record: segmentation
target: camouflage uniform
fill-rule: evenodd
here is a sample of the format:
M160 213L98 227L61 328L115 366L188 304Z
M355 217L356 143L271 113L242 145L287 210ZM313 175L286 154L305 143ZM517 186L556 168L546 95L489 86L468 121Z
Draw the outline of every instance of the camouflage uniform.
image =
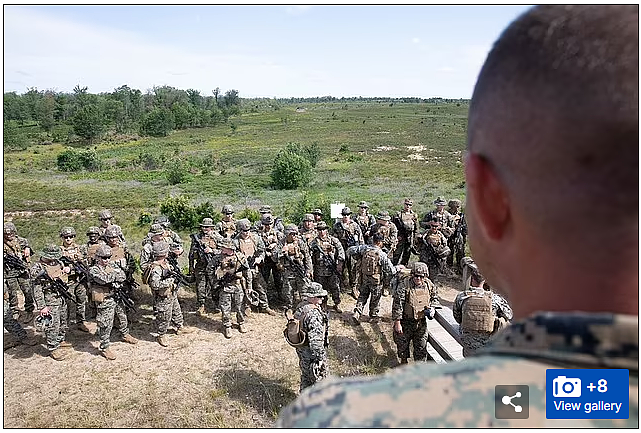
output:
M368 236L369 240L368 244L372 244L372 238L376 233L380 233L383 237L383 244L382 249L389 257L393 257L398 241L398 230L395 224L390 223L391 218L387 211L382 211L376 216L377 222L370 227ZM383 296L388 296L386 295L391 292L390 282L391 278L384 278L383 285ZM385 223L382 221L388 221Z
M409 261L418 227L418 221L416 213L406 206L404 210L397 212L392 221L396 226L398 233L398 242L392 256L392 263L395 265L400 264L407 266ZM413 205L412 199L405 199L405 204L409 206Z
M166 260L157 260L152 263L148 270L148 278L147 282L154 293L154 309L156 313L156 331L158 335L157 339L161 345L165 346L163 338L167 332L168 328L171 322L178 330L182 327L184 322L180 304L177 295L177 286L174 279L169 273L170 267ZM167 244L167 255L169 246Z
M301 239L297 237L292 237L287 233L297 234L297 226L290 225L285 228L286 236L283 243L278 246L275 252L279 268L281 269L283 281L283 286L281 294L286 304L286 308L292 308L293 305L300 300L300 294L306 283L306 280L313 276L313 266L310 253L306 243Z
M3 324L4 328L19 341L26 341L28 338L26 331L24 329L13 316L10 309L8 299L8 289L6 283L4 284L3 299L3 309L4 307Z
M245 303L247 308L251 304L259 308L260 312L270 312L269 303L267 297L266 284L258 268L259 264L263 262L265 257L265 246L261 237L255 233L249 232L252 223L245 219L239 221L239 227L238 234L234 237L234 241L240 251L248 261L249 268L243 272L248 290L256 294L257 299L253 300L255 304L246 296ZM246 229L247 238L243 239L242 234Z
M462 268L462 260L465 254L465 246L467 238L467 224L463 213L458 210L457 205L460 206L460 200L450 200L449 205L449 212L451 216L451 225L453 230L452 234L448 239L448 245L451 251L447 258L447 265L451 267L454 266L454 262L456 259L456 268L459 272Z
M324 289L328 291L332 298L335 311L340 312L340 271L345 261L345 253L339 240L328 233L326 224L322 222L317 225L322 229L322 238L321 234L312 241L310 249L314 271L314 281L321 284ZM323 301L323 305L326 309L327 302L327 298ZM332 260L334 264L334 269L329 262L328 258Z
M254 223L253 230L258 232L263 230L262 223L262 219L264 215L269 214L273 219L273 225L274 229L282 234L284 231L284 226L282 217L273 217L272 211L270 205L264 205L259 208L259 212L261 215L260 219Z
M214 231L223 238L232 239L236 234L236 226L237 222L233 217L233 208L229 205L225 205L220 212L224 215L222 220L215 225Z
M75 305L70 305L68 310L69 316L67 319L69 323L77 322L86 332L90 332L86 325L87 285L87 275L81 275L76 272L73 266L69 266L70 270L68 281L70 291L74 294L76 301ZM72 262L79 262L84 268L88 269L86 257L87 251L84 245L77 245L72 239L66 247L64 241L60 247L62 255ZM72 236L75 238L76 233L74 229L70 227L66 227L61 230L60 236ZM72 314L72 310L75 310L75 315ZM74 321L71 317L76 316Z
M219 254L218 245L222 238L212 230L208 232L201 230L202 233L192 234L191 239L192 240L188 256L190 274L194 276L196 285L197 306L200 312L204 313L206 301L211 298L214 305L214 309L218 309L218 291L215 290L216 282L215 277L211 271L207 269L209 263L213 262L215 255ZM213 227L213 221L209 218L204 218L200 225L201 229L204 227ZM204 252L209 248L211 252Z
M507 322L511 321L513 317L512 310L508 303L502 296L482 288L468 287L468 289L458 294L455 299L452 310L453 316L457 323L461 324L460 331L463 349L463 356L466 357L473 355L477 350L487 344L490 338L507 325ZM476 329L480 327L469 323L469 319L466 307L469 307L468 300L471 298L483 298L487 296L491 305L491 311L486 312L488 316L487 322L490 324L487 330Z
M359 226L363 235L364 243L369 243L369 234L370 228L377 222L373 215L369 214L368 211L369 206L366 202L362 201L359 204L359 212L353 219Z
M420 262L416 262L412 265L416 267L418 263L425 268L423 273L417 273L425 278L418 283L414 280L415 270L410 277L402 279L394 295L392 307L392 321L399 321L402 328L402 334L393 330L393 339L397 346L397 352L402 364L406 363L410 355L410 344L413 343L413 361L426 361L428 354L427 350L428 334L427 318L422 311L416 311L410 303L411 294L423 293L423 299L429 307L439 304L436 287L427 277L427 266Z
M445 261L449 251L446 238L439 230L428 230L418 239L418 246L419 260L427 264L429 268L430 276L435 277L444 272ZM428 244L432 247L431 249Z
M364 239L359 224L352 220L345 223L342 220L335 223L333 227L333 235L338 238L345 251L350 247L364 244ZM358 279L359 275L358 270L358 259L346 257L345 265L343 268L343 275L344 287L352 287L352 293L356 293L359 283ZM351 211L349 207L345 207L341 212L344 217L351 215Z
M452 234L455 228L452 216L444 207L447 203L443 196L439 196L433 203L438 207L427 213L421 221L420 226L424 228L428 227L431 221L437 221L440 223L440 227L439 231L448 239Z
M314 221L314 216L311 214L306 214L298 227L300 236L305 242L309 248L312 242L318 235L317 231L315 227L316 225ZM306 227L306 223L309 227Z
M105 242L99 239L99 232L98 227L92 226L87 229L88 242L85 246L86 254L87 265L91 266L95 264L95 255L97 248Z
M277 250L279 245L284 242L284 234L275 228L273 217L269 214L264 214L261 220L261 228L257 232L263 241L265 248L265 257L264 262L258 267L267 285L271 274L273 277L274 285L272 289L272 294L269 298L269 303L273 305L277 297L279 297L283 289L282 275L278 265ZM283 298L281 301L286 302Z
M638 316L618 315L607 313L547 313L536 314L509 326L475 356L459 362L438 365L421 363L394 370L380 376L328 380L301 394L299 398L282 411L275 426L288 428L323 427L496 427L500 428L519 427L638 427ZM546 419L546 372L548 368L621 368L630 370L629 401L629 419L611 420L564 420ZM494 418L495 388L496 384L521 384L530 386L529 419L498 419Z
M11 312L13 317L17 317L20 314L18 298L18 290L22 291L24 298L24 308L28 318L33 318L34 305L33 288L28 273L28 266L29 262L24 253L25 249L32 251L26 238L19 237L15 231L15 227L11 222L5 225L3 244L3 251L4 255L11 255L20 260L25 266L24 270L10 266L5 259L3 262L4 282L8 289L9 303ZM10 239L7 238L8 230L16 235Z
M101 224L98 227L100 239L106 242L104 235L105 230L112 224L113 214L108 210L103 210L99 212L98 218Z
M227 339L231 337L230 331L232 326L231 317L232 311L236 312L236 316L241 332L247 332L243 325L245 321L243 306L244 293L243 286L246 282L243 277L243 272L249 268L246 259L243 255L236 252L236 247L231 239L224 239L221 243L221 253L216 259L216 265L215 274L220 286L220 308L222 311L222 321L224 328L224 334Z
M348 248L347 253L348 257L357 256L360 260L360 293L354 309L354 318L356 322L363 313L363 308L369 299L369 314L370 318L379 318L379 305L382 294L384 278L394 275L396 273L396 269L386 254L377 245L360 245Z
M299 359L299 364L301 371L301 376L300 391L324 379L328 375L327 364L328 328L329 322L327 314L323 312L319 306L309 303L307 299L299 303L294 314L294 318L301 321L301 330L306 333L307 338L307 342L304 346L295 348ZM328 293L321 288L320 293L326 295Z

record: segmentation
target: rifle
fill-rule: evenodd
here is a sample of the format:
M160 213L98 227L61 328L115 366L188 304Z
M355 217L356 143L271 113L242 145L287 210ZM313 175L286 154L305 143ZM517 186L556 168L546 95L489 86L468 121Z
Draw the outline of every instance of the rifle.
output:
M304 269L302 264L296 261L289 256L289 254L284 254L284 255L297 275L302 279L305 284L309 284L310 282L309 277L308 279L307 274Z
M131 294L131 292L132 294L134 289L139 287L139 285L135 280L133 277L133 272L129 272L124 268L117 262L110 262L112 263L119 267L126 275L126 279L124 283L124 285L128 286L128 288L127 292Z
M464 239L462 231L465 224L465 214L463 214L460 219L455 230L450 238L452 240L450 248L455 247L462 250L464 243Z
M16 268L21 271L24 272L28 270L28 267L26 263L22 260L14 255L6 253L3 254L4 264L10 266L8 267Z
M355 238L353 234L348 230L343 227L342 223L341 222L341 228L343 231L346 242L348 247L358 245L358 243Z
M77 303L75 297L70 293L68 285L62 281L59 277L53 278L45 271L35 277L37 279L44 277L51 287L61 296L67 300L72 302L75 304Z
M204 258L207 265L207 267L209 267L213 259L210 253L206 253L202 244L196 237L196 234L191 234L190 237L192 241L192 245L196 247L199 257Z
M342 284L343 286L342 278L342 274L338 271L336 263L333 258L323 251L318 243L316 243L316 248L320 253L322 258L325 263L332 271L338 278L339 282L339 286L342 291Z
M81 283L86 282L88 273L88 269L82 262L78 261L72 261L69 257L63 256L60 259L63 264L68 266L73 267L74 271L78 276L78 282Z
M123 284L121 283L115 282L110 284L113 289L114 289L114 293L113 297L116 302L120 302L124 307L126 311L132 310L136 312L134 300L123 290Z
M170 253L167 259L168 263L170 266L173 273L172 275L178 280L179 284L182 284L186 286L189 286L191 282L189 278L181 272L180 268L178 264L177 258L174 254Z

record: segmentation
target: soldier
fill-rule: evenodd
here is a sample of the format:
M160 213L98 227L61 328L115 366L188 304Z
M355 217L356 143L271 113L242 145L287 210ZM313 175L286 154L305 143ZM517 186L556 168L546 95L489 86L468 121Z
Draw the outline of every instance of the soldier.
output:
M299 230L300 236L305 242L308 247L311 245L312 241L316 238L317 234L315 220L313 214L305 214L301 223L299 226Z
M21 344L32 346L37 344L36 340L28 336L24 329L17 320L13 318L9 305L9 297L7 283L4 284L3 303L4 312L3 321L4 329L15 338L15 341L10 343L10 345L7 344L7 340L5 338L5 349Z
M333 229L333 235L338 238L346 252L349 247L363 245L364 239L359 224L351 220L351 209L345 206L341 211L342 219L334 224ZM358 276L358 267L357 258L351 259L346 256L346 266L344 266L344 286L351 288L351 296L357 299L359 281L357 280ZM345 279L345 272L347 276Z
M414 244L415 238L418 227L417 217L416 213L412 210L413 202L409 197L404 200L404 209L396 214L392 220L392 222L396 225L398 233L398 242L392 257L392 262L394 265L401 264L407 267Z
M302 331L306 334L306 343L301 347L297 347L296 351L299 358L299 364L301 371L301 378L300 391L324 379L328 374L327 348L328 344L328 330L329 324L328 315L321 309L320 305L328 294L319 283L311 282L303 288L301 295L303 299L298 305L293 317L300 322Z
M4 282L8 289L9 301L12 317L17 320L20 315L18 303L18 290L22 291L24 298L24 316L21 318L23 323L28 323L34 318L34 305L33 290L31 282L29 278L28 269L33 251L30 247L27 239L22 237L18 236L16 227L13 223L9 222L4 224L3 231L3 252L4 258L3 262Z
M322 221L323 213L321 209L317 208L315 209L314 209L310 212L313 216L314 214L315 222L316 224Z
M122 288L127 276L123 269L112 262L113 256L113 248L103 244L96 250L96 264L89 269L89 276L91 280L92 294L93 301L97 302L97 334L100 340L99 351L102 356L109 360L116 360L116 355L110 348L110 337L116 317L118 320L118 329L122 336L122 341L131 344L135 344L139 341L130 335L126 310L122 297L118 290ZM108 239L116 233L108 227L105 233Z
M454 267L454 261L456 258L456 271L460 272L462 268L462 260L465 255L465 247L467 236L467 226L463 212L459 211L461 203L459 199L453 199L448 202L448 212L450 213L452 226L454 231L448 239L448 245L451 251L447 258L447 266Z
M278 267L277 249L280 244L284 242L284 234L274 228L274 220L271 214L263 214L261 221L261 228L258 232L265 246L265 258L262 266L258 266L266 285L269 281L270 275L272 275L274 283L272 291L279 295L279 298L282 293L283 287L281 271ZM272 295L271 299L269 299L269 304L274 305L276 296ZM286 302L285 298L280 300Z
M236 221L233 217L234 212L231 205L223 205L221 212L223 216L222 220L216 224L215 228L215 232L223 238L227 238L231 239L236 233Z
M108 226L109 227L112 223L113 216L110 211L105 209L105 210L100 211L98 218L100 222L100 224L98 227L99 232L102 239L103 240L105 240L103 236L104 236L104 232Z
M167 216L161 215L154 220L154 223L158 223L163 227L164 231L164 240L171 245L176 245L180 246L181 251L182 249L183 241L179 235L171 229L171 224ZM179 255L183 253L177 254Z
M411 266L411 277L402 279L394 295L392 308L393 332L393 338L397 346L397 352L401 364L407 364L410 353L410 343L413 343L413 361L427 361L427 353L428 334L427 319L434 318L434 309L441 304L438 300L436 287L429 279L429 273L427 265L422 262L414 262Z
M376 233L381 233L383 236L383 245L382 249L389 257L393 256L398 240L398 231L395 225L390 223L391 218L387 211L380 211L376 217L376 222L369 230L370 245L371 243L371 236ZM390 278L386 278L383 282L383 296L388 296L390 291Z
M33 283L33 293L35 304L41 316L50 316L51 324L44 329L47 347L53 360L63 360L70 354L63 349L71 347L71 344L65 341L67 329L67 300L65 296L71 297L66 286L70 269L63 266L60 260L62 254L59 245L52 244L45 247L41 254L40 261L31 266L30 273Z
M149 285L154 294L155 327L158 335L155 340L163 347L167 347L169 343L166 333L170 324L175 326L177 335L192 332L190 328L185 327L180 304L177 295L178 287L167 260L170 247L165 241L154 242L152 249L154 261L146 270L143 274L143 282Z
M144 273L148 266L152 264L154 260L153 257L153 244L164 240L164 230L160 224L156 223L151 225L149 232L142 242L142 248L140 256L140 267L143 273Z
M485 283L485 279L479 271L475 263L471 262L467 265L470 276L470 282L466 289L458 294L455 299L452 310L454 319L460 324L461 337L464 357L472 356L480 348L486 345L492 336L509 325L513 315L512 310L507 301L497 293L493 293Z
M445 268L445 261L450 252L446 238L440 230L440 222L435 219L428 223L428 229L419 239L418 245L419 261L427 263L431 277L443 275Z
M434 219L440 223L440 230L448 240L454 230L452 222L452 216L445 208L446 202L443 196L438 196L433 203L436 207L436 209L432 210L426 214L421 222L420 226L427 229L430 224Z
M284 227L282 217L273 217L271 206L267 205L264 205L259 208L259 212L261 217L254 225L254 231L260 231L263 229L262 224L262 217L267 214L272 215L274 220L273 224L275 229L281 233L285 232L284 231Z
M196 312L201 315L205 315L205 307L207 299L212 299L214 304L214 312L219 313L217 292L214 290L215 282L215 278L213 274L208 274L207 268L213 261L215 255L219 254L218 243L223 239L213 230L214 226L212 218L204 218L200 224L200 233L191 235L191 245L189 253L189 273L194 276L196 285L197 307Z
M265 246L261 237L257 234L251 232L251 222L247 219L242 219L238 221L237 227L238 233L234 239L240 251L246 258L249 266L243 275L246 281L246 293L251 293L251 296L245 296L245 316L252 305L256 306L262 314L276 315L276 312L271 309L267 298L266 284L262 276L259 271L259 266L263 263L265 256Z
M466 209L470 243L479 267L492 286L510 298L516 321L497 336L475 356L445 365L422 363L383 376L346 378L318 384L281 412L277 427L450 427L618 427L639 428L638 404L639 332L638 324L639 270L639 141L638 88L639 82L638 5L547 5L530 8L501 33L499 40L495 42L479 75L469 107L468 141L465 159ZM630 371L628 419L546 419L552 386L546 383L546 370L555 369L626 369ZM529 413L519 419L495 418L496 410L511 418L518 414L494 395L496 384L519 384L529 386ZM594 221L608 221L596 229ZM523 403L524 398L513 400L515 406ZM513 387L503 395L515 395Z
M97 226L90 226L87 230L86 234L88 238L88 241L86 245L87 256L86 257L88 266L92 266L95 262L95 253L97 249L104 241L100 238L100 234L99 230Z
M239 327L240 333L246 333L248 330L245 324L245 319L243 309L243 299L244 295L243 284L243 272L249 268L246 258L241 254L237 254L237 248L232 239L222 239L219 246L221 250L220 256L216 260L217 266L215 270L215 275L220 287L220 308L222 311L222 320L224 329L223 333L226 338L231 338L231 326L232 328L231 315L232 311L236 313L236 317Z
M368 213L369 206L367 202L361 201L358 206L359 207L359 211L354 220L359 226L363 235L363 243L369 243L369 231L372 226L376 223L374 216Z
M133 275L136 269L136 265L134 257L129 253L128 249L122 240L120 227L117 225L110 225L105 231L103 236L106 240L107 245L110 247L112 256L110 263L119 268L122 269L126 276L126 278L123 284L124 293L133 299L134 296L134 290L138 285L135 280ZM133 319L130 314L130 321L134 320ZM132 313L130 309L128 313Z
M62 240L61 251L62 255L61 259L65 265L69 266L70 272L68 279L68 285L76 300L74 307L68 309L69 316L67 318L69 324L76 323L79 330L85 332L91 332L87 325L86 316L87 294L88 264L86 259L87 251L84 245L79 246L75 242L76 232L73 227L63 227L60 232L60 236ZM75 308L75 320L72 320L71 313Z
M327 224L323 221L317 223L316 229L319 235L311 242L310 251L312 256L314 280L319 283L330 293L333 300L335 312L341 313L340 304L340 282L342 274L342 270L345 260L345 253L339 240L335 237L329 235ZM325 298L322 306L325 311L327 310L327 298Z
M313 277L313 266L308 248L305 242L299 236L298 229L295 225L291 224L285 227L285 237L282 244L279 244L275 251L279 266L282 273L283 283L282 296L286 301L285 310L293 307L294 303L300 301L300 297L301 291L308 280Z
M360 292L354 311L352 319L355 324L359 323L360 318L363 313L363 308L369 299L369 310L370 322L375 322L380 319L379 312L379 304L382 293L382 286L384 278L392 276L396 273L396 269L386 254L382 251L383 237L379 232L372 237L372 245L362 245L350 247L347 251L347 257L355 256L360 259L360 279L361 283Z

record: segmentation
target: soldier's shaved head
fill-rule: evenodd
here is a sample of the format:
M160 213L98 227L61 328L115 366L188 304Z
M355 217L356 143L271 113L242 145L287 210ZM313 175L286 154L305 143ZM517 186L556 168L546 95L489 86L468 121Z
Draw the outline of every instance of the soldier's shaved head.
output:
M499 248L513 248L521 254L512 258L549 266L548 258L554 251L559 269L539 269L539 273L556 272L561 268L587 268L593 277L601 278L611 272L611 278L622 278L631 285L629 266L636 265L636 281L638 285L638 137L638 6L551 6L532 8L509 26L494 45L480 73L470 106L467 165L468 211L471 215L470 244L481 269L492 283L514 292L517 281L504 264L500 264ZM574 277L559 275L559 279L568 283ZM510 300L518 303L516 293L510 293Z

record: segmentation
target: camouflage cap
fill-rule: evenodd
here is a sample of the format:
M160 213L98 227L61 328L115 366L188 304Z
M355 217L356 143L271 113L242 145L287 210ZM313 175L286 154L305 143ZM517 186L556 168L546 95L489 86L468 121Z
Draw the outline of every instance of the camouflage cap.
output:
M49 244L43 248L41 255L41 258L52 260L60 259L62 257L62 253L60 247L57 245L53 244Z
M260 213L262 214L267 213L271 213L271 206L269 205L264 205L260 207L259 212Z
M379 220L390 221L391 219L391 218L388 211L380 211L376 216L375 218Z
M167 216L163 215L159 215L154 221L154 223L156 223L160 224L165 228L169 228L171 224Z
M317 223L316 228L318 230L326 230L328 229L328 225L323 221L321 221Z
M116 225L111 225L105 229L104 233L104 237L107 238L119 238L121 233L120 227ZM155 225L162 227L160 224L155 224L151 226L153 227Z
M448 206L451 207L460 207L461 205L461 201L458 199L452 199L448 201Z
M315 220L315 218L313 214L312 214L306 213L308 214L304 214L304 216L302 220L303 222L305 221L309 221L314 222Z
M91 234L100 235L99 228L96 226L90 226L87 230L86 234L89 235Z
M351 215L351 209L349 207L345 207L341 210L341 214L345 216L347 215Z
M261 223L264 225L269 225L273 224L274 220L272 215L270 213L266 213L262 215L261 219Z
M8 223L4 223L4 225L3 229L5 234L12 233L17 233L17 230L15 226L12 222L6 222Z
M301 291L301 297L308 297L306 298L315 297L323 297L328 295L328 291L324 290L321 284L316 282L311 282L304 287Z
M199 223L200 227L214 227L213 219L211 218L204 218L200 224Z
M224 214L233 214L234 212L233 207L230 205L224 205L222 208L221 212Z
M445 206L447 203L444 197L442 196L438 196L437 199L434 200L433 204L437 205L438 206L440 205Z
M411 268L411 274L414 276L423 276L428 277L429 275L429 270L427 264L423 263L425 262L416 262L412 263Z
M313 209L311 213L315 215L321 215L322 217L323 213L322 210L318 208L314 209Z
M239 231L249 231L251 228L251 223L248 219L244 218L245 219L238 220L236 224L238 232Z
M164 241L158 241L160 242L155 242L152 247L152 252L154 256L155 257L166 256L169 254L169 250L170 248L168 243Z
M413 205L413 202L411 198L405 198L404 203L405 204Z
M285 235L294 234L298 234L299 232L298 228L297 226L293 224L288 224L284 229L284 233Z
M369 206L367 202L365 201L361 201L358 206L360 208L369 208Z
M60 231L60 237L71 236L76 236L76 232L74 228L72 227L62 227Z
M101 210L99 214L99 219L102 220L109 219L113 218L113 217L112 213L108 210Z
M237 249L236 248L235 244L231 238L223 238L218 244L218 246L222 249L226 249L235 251Z
M105 244L101 244L97 249L95 254L97 257L106 258L111 257L112 253L112 251L111 247Z

